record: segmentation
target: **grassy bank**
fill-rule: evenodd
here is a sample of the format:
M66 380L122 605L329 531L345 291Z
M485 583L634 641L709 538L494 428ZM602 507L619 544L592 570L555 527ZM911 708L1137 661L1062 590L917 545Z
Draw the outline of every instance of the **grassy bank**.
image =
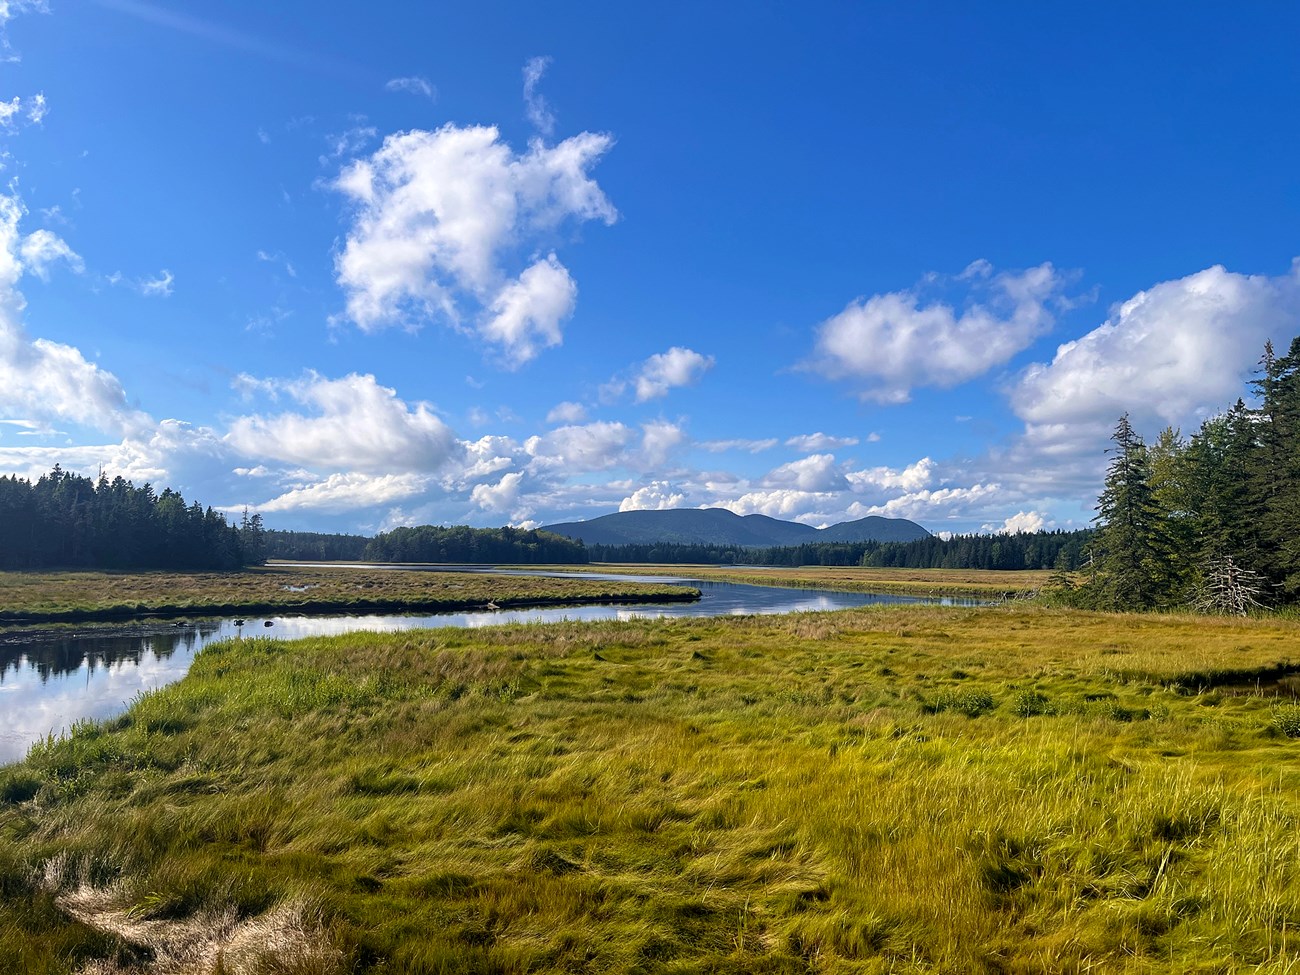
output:
M137 701L123 718L37 747L27 761L0 773L0 971L62 973L107 956L128 970L162 971L178 957L220 959L221 970L295 972L1291 972L1300 968L1300 741L1300 708L1290 702L1300 627L1290 622L1106 615L1036 609L892 608L781 617L553 625L218 644L202 652L183 682Z
M490 602L501 608L605 602L625 602L698 598L698 592L668 585L516 576L491 576L467 573L337 568L299 568L269 566L228 573L0 572L0 623L120 619L140 616L227 615L285 612L315 613L390 612L430 612L478 609Z
M1028 594L1044 586L1053 573L1049 570L1001 571L988 570L908 569L809 566L803 567L709 566L695 565L591 564L572 568L595 572L617 571L638 574L676 576L760 585L821 588L849 591L887 593L921 596L965 596L990 599Z

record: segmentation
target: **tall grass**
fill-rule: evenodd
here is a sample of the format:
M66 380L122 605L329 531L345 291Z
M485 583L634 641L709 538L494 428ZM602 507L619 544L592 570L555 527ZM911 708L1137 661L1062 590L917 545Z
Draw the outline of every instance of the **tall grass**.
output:
M1295 623L1114 616L1063 611L888 609L783 617L553 625L217 644L203 651L182 683L138 699L124 717L37 746L27 760L0 773L0 971L70 972L92 957L147 970L146 945L90 927L117 913L161 927L224 916L232 932L293 904L312 903L317 972L712 972L1299 971L1294 932L1300 913L1300 760L1281 718L1293 704L1269 683L1299 664ZM103 917L70 910L96 891Z

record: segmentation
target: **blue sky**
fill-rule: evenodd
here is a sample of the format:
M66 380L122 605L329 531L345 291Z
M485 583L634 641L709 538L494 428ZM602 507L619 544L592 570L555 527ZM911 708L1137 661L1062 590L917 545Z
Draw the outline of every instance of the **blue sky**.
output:
M1127 410L1146 437L1171 424L1189 433L1240 395L1267 338L1284 347L1300 329L1297 9L1292 4L761 4L188 4L137 0L7 1L0 97L0 471L34 477L53 466L146 480L223 509L257 508L271 527L370 532L412 523L543 524L637 507L722 506L820 525L876 514L911 518L936 532L1087 525L1116 419Z

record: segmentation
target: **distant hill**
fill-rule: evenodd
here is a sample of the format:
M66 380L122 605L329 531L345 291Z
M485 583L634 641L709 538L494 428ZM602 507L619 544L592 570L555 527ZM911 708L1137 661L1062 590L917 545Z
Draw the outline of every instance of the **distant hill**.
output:
M821 529L756 514L741 517L722 507L696 509L642 510L615 513L580 522L546 525L542 530L581 540L587 544L617 545L666 543L671 544L703 544L766 547L791 546L809 543L878 541L885 542L907 542L929 537L928 531L912 521L874 516Z

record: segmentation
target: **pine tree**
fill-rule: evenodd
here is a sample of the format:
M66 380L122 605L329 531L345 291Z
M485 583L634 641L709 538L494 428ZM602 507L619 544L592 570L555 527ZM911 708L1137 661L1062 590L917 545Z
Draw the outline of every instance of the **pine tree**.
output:
M1101 602L1114 610L1150 609L1169 596L1160 586L1167 573L1161 564L1159 512L1152 495L1147 448L1125 414L1120 420L1112 437L1114 457L1107 471L1104 488L1098 503L1096 548L1098 555L1098 583Z

